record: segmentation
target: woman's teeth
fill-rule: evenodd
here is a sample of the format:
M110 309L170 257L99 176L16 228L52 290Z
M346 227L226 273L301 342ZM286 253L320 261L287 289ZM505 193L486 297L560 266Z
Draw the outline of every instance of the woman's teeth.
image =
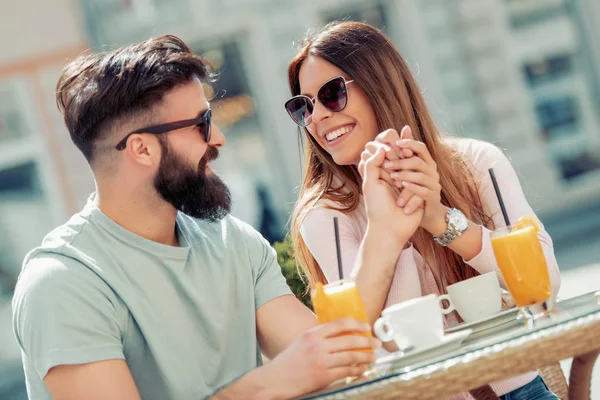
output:
M349 132L354 128L353 124L352 126L348 126L340 128L326 134L326 138L328 141L332 141L345 134Z

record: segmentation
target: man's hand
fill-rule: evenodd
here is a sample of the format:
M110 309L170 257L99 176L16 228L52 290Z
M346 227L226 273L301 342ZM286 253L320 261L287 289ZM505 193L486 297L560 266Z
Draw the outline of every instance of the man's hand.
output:
M381 342L377 339L360 335L347 333L361 333L370 332L371 328L367 323L351 319L341 319L326 324L320 325L306 332L287 349L264 366L255 371L260 374L261 382L269 388L269 392L276 394L274 398L290 398L300 396L320 389L337 380L347 377L361 376L375 360L375 353L365 351L356 351L356 349L374 349L381 346Z

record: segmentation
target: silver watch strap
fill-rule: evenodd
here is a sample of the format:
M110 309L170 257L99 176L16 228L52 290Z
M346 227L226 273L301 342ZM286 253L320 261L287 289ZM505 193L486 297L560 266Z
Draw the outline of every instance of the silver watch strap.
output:
M460 234L454 227L450 226L449 226L447 231L446 231L441 235L438 237L433 237L435 241L439 244L443 246L446 246L452 242L452 241L460 236Z

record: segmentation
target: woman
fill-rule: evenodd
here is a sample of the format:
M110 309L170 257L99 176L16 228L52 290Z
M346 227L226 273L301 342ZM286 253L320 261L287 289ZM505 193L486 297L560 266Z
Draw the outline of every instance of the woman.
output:
M515 172L502 152L491 144L470 139L460 139L443 136L433 122L420 91L405 62L386 36L374 28L363 23L344 22L330 24L308 40L289 65L289 84L293 97L286 104L286 109L306 137L303 183L293 215L292 228L296 256L311 284L338 279L336 249L331 217L337 216L340 224L340 240L345 276L354 277L362 294L369 319L373 322L384 308L398 302L431 293L442 294L448 285L494 270L505 287L491 247L489 231L504 225L487 169L493 167L506 203L507 211L513 222L525 215L536 216L525 198ZM362 194L360 161L379 157L382 145L386 151L379 176L395 189L398 207L403 208L404 213L395 213L389 222L391 228L404 230L403 249L395 265L361 265L361 243L369 227L367 193ZM536 399L556 399L535 371L491 385L500 397L511 392L511 399L525 399L534 391ZM560 279L550 236L541 228L539 236L549 268L554 297L558 291ZM448 327L460 322L456 315L450 313L445 322Z

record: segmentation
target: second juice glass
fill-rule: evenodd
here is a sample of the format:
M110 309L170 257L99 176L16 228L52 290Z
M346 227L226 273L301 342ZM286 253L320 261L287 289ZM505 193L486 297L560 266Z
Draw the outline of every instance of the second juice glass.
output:
M546 260L537 233L540 229L539 223L532 217L527 216L520 219L514 225L498 229L491 233L491 241L496 260L507 287L514 301L529 324L533 323L534 317L534 312L530 307L540 304L547 308L546 302L552 297L551 285Z

